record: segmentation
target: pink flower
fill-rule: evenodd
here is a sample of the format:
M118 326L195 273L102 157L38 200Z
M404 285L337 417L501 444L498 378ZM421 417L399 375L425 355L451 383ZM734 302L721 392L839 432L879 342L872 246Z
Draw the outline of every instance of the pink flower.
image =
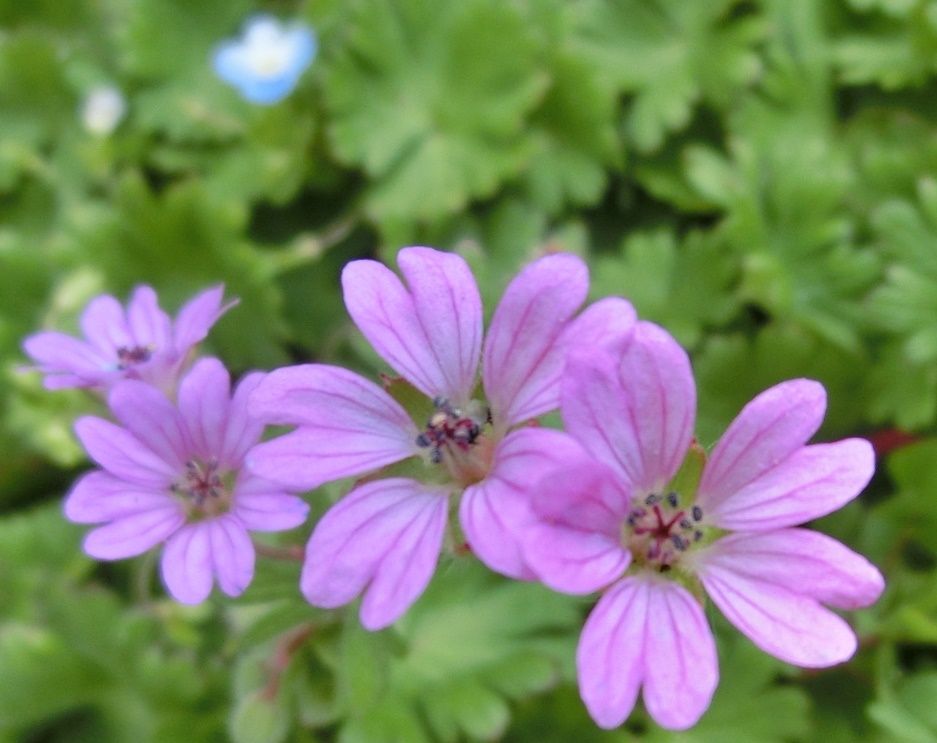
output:
M101 524L86 536L83 550L97 559L112 560L136 556L165 541L161 562L162 577L170 594L181 603L201 603L210 593L214 578L226 595L240 596L253 577L255 552L247 531L282 531L304 523L309 507L298 497L242 468L245 458L260 439L264 426L247 415L247 398L265 376L256 372L245 377L231 396L229 373L217 359L203 359L181 380L177 408L157 389L140 381L125 381L114 387L107 400L120 425L90 415L76 421L76 433L92 459L102 468L84 475L72 488L65 502L65 516L77 523Z
M60 332L41 332L28 337L23 344L24 349L46 376L44 382L48 390L75 387L95 388L104 391L124 379L139 379L169 391L173 390L193 347L205 338L210 328L236 301L222 305L223 286L214 287L199 294L183 306L174 323L159 306L155 291L150 286L139 286L134 292L126 311L113 296L103 295L91 300L79 319L85 341Z
M760 394L743 409L715 447L699 479L678 473L687 456L701 464L703 451L693 445L696 393L688 357L661 328L641 321L624 353L579 355L570 360L563 382L561 410L566 429L583 447L530 489L530 500L539 520L524 531L524 556L543 582L559 591L576 594L605 591L586 622L577 653L580 692L592 716L604 728L617 727L629 716L642 686L645 706L656 721L670 730L691 727L707 709L718 680L716 648L698 597L700 585L730 621L764 651L795 665L818 668L846 661L856 650L856 636L845 621L822 605L848 610L874 603L883 589L883 577L867 560L825 535L794 527L838 509L861 492L874 472L874 455L868 442L859 438L805 446L820 425L825 411L825 391L819 383L803 379L784 382Z
M416 600L430 580L443 544L451 498L460 496L459 520L473 551L490 567L512 577L533 578L520 553L514 528L531 516L518 488L531 474L551 465L564 448L558 431L517 427L558 406L560 378L569 344L599 344L627 334L635 321L632 307L622 299L604 300L572 320L587 294L587 269L581 260L565 253L545 257L528 266L511 282L493 316L487 337L482 342L482 306L475 280L462 257L426 248L405 248L397 259L407 285L381 263L364 259L346 265L342 279L346 304L354 322L386 362L427 398L417 423L387 391L358 375L336 367L314 364L273 371L252 396L252 412L269 422L297 426L295 431L258 447L247 463L257 474L297 489L310 489L336 479L359 476L413 457L420 459L400 476L360 484L321 518L308 543L301 590L314 606L337 607L364 593L360 619L369 630L391 625ZM481 389L476 388L481 364Z

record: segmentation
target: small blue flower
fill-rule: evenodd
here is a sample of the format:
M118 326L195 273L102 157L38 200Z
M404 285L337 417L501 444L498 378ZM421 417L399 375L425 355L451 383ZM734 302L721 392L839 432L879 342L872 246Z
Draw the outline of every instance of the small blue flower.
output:
M213 58L213 67L219 77L239 90L243 97L253 103L268 105L276 103L286 97L295 87L303 71L309 66L316 52L316 39L310 28L298 25L286 26L273 17L263 15L251 18L247 23L242 38L225 42L216 49Z

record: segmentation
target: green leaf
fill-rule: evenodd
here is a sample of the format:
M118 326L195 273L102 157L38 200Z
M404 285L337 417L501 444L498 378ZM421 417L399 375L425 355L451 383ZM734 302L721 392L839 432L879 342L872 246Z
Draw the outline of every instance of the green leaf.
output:
M372 636L359 629L347 628L335 669L346 688L344 697L353 717L344 729L342 740L365 740L366 730L377 736L373 740L397 740L389 733L378 736L373 731L409 730L413 740L435 736L444 741L458 740L461 735L480 740L499 736L508 722L509 710L504 697L514 698L540 691L557 680L560 672L571 673L572 647L579 624L578 602L533 584L512 583L493 577L476 564L466 561L442 569L428 591L396 626L396 638L388 632ZM428 726L418 737L413 730Z
M88 702L100 687L102 679L93 665L86 662L71 650L61 638L46 630L26 625L8 623L0 626L0 666L3 670L3 683L0 687L0 731L24 728L54 714L58 714Z
M65 79L63 66L57 50L50 37L37 31L24 31L0 39L0 110L4 111L3 134L3 149L10 147L14 141L36 146L45 138L53 134L70 119L75 116L76 101Z
M892 341L884 346L870 370L865 385L868 390L867 415L873 421L881 423L893 422L903 428L910 430L920 429L931 423L937 414L937 365L916 363L908 356L906 344Z
M937 47L937 16L929 4L915 0L874 0L853 4L863 10L870 10L873 5L877 5L888 13L872 17L856 30L845 33L837 39L833 48L833 54L843 80L850 84L877 84L888 90L922 84L937 68L933 55Z
M285 740L291 727L290 715L273 700L265 698L262 693L256 693L242 698L233 710L229 721L228 730L233 743L279 743Z
M900 740L910 743L937 743L937 714L934 701L937 696L937 672L930 671L917 674L901 681L893 693L888 698L877 701L869 707L869 716L889 734Z
M284 359L280 344L283 328L280 312L281 295L273 279L276 267L274 254L266 255L249 244L242 235L245 216L241 210L212 198L197 181L183 182L159 194L152 193L139 175L129 175L121 183L116 196L116 212L103 222L90 225L82 236L86 259L94 262L106 276L108 286L121 295L127 295L134 285L141 282L151 283L158 291L164 307L174 309L199 291L219 282L225 283L227 296L240 298L240 303L212 329L209 342L236 369L271 366Z
M532 26L545 30L548 38L545 55L550 77L550 85L543 101L530 118L525 135L533 144L534 151L524 174L524 181L531 198L543 210L553 214L566 205L592 205L600 198L608 178L606 167L621 160L615 129L617 106L615 89L603 80L602 70L568 44L568 27L575 22L575 6L567 3L543 2L530 6Z
M517 172L530 152L528 142L521 136L524 117L541 95L548 79L536 66L536 44L521 15L508 4L490 0L465 0L461 2L358 0L346 34L325 76L325 97L333 118L329 134L340 158L363 169L374 182L367 201L368 210L376 219L437 219L460 209L471 199L490 196L504 179Z
M793 325L769 325L758 332L754 339L747 339L739 335L713 336L694 359L700 409L697 422L697 433L702 446L711 447L746 403L766 388L790 378L809 377L822 382L827 389L828 407L823 430L828 438L855 430L863 411L856 404L856 391L864 384L865 360L826 345L815 335Z
M821 125L805 130L805 122L783 122L774 114L761 113L748 124L752 138L734 140L732 163L709 149L694 149L688 160L688 179L702 193L724 206L727 216L720 226L720 236L742 259L741 299L763 308L776 317L794 320L845 350L857 351L860 344L858 327L863 318L862 298L879 275L879 258L874 252L854 247L843 207L852 173Z
M648 151L659 149L667 133L681 130L688 124L697 104L702 101L721 107L728 106L738 90L753 80L760 68L760 62L752 47L764 33L757 16L730 17L738 2L731 0L697 3L678 0L623 0L613 3L596 1L581 4L576 39L597 69L601 69L616 89L634 94L628 121L630 134L639 150Z
M726 256L723 247L699 233L691 233L683 245L679 245L672 232L664 230L631 234L622 244L619 255L598 257L593 270L592 289L595 296L620 295L627 297L634 305L641 317L662 324L686 347L698 345L704 329L726 324L738 310L738 304L730 289L738 270L738 265L733 256Z
M903 201L885 203L875 214L874 223L878 240L891 263L888 267L884 284L877 289L872 299L872 315L877 325L902 338L904 354L910 362L918 365L937 363L937 181L926 179L919 183L919 208Z
M181 0L140 0L130 4L118 30L123 63L133 75L149 79L184 78L194 71L209 68L211 50L225 38L235 35L251 7L245 0L208 0L204 2L192 3Z

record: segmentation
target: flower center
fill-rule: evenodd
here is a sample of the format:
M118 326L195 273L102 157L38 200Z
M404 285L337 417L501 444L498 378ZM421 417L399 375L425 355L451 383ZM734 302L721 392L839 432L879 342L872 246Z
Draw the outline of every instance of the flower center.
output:
M130 347L122 346L117 349L118 369L124 371L138 364L145 363L151 358L152 354L155 349L151 346L141 346L140 345Z
M490 463L491 447L484 434L484 427L490 423L490 413L486 405L477 401L470 402L464 409L454 406L445 398L436 398L433 402L435 410L430 416L423 431L416 438L417 446L429 450L429 460L435 464L445 463L453 477L462 484L471 484L485 477Z
M194 459L188 461L184 472L177 482L171 486L172 492L183 500L191 520L196 520L200 518L219 515L227 512L230 508L233 479L232 473L221 472L217 460L213 458L206 461Z
M680 560L680 555L704 537L700 522L704 514L698 504L688 508L680 508L679 497L675 491L665 495L651 494L631 509L623 528L623 541L639 564L644 564L664 572L671 569Z

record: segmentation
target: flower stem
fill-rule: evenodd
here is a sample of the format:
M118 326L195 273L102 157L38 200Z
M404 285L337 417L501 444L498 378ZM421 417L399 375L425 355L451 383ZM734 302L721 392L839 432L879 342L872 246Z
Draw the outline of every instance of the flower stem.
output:
M254 545L257 554L268 558L286 561L294 561L303 562L305 550L301 545L293 545L285 547L278 547L255 542Z

